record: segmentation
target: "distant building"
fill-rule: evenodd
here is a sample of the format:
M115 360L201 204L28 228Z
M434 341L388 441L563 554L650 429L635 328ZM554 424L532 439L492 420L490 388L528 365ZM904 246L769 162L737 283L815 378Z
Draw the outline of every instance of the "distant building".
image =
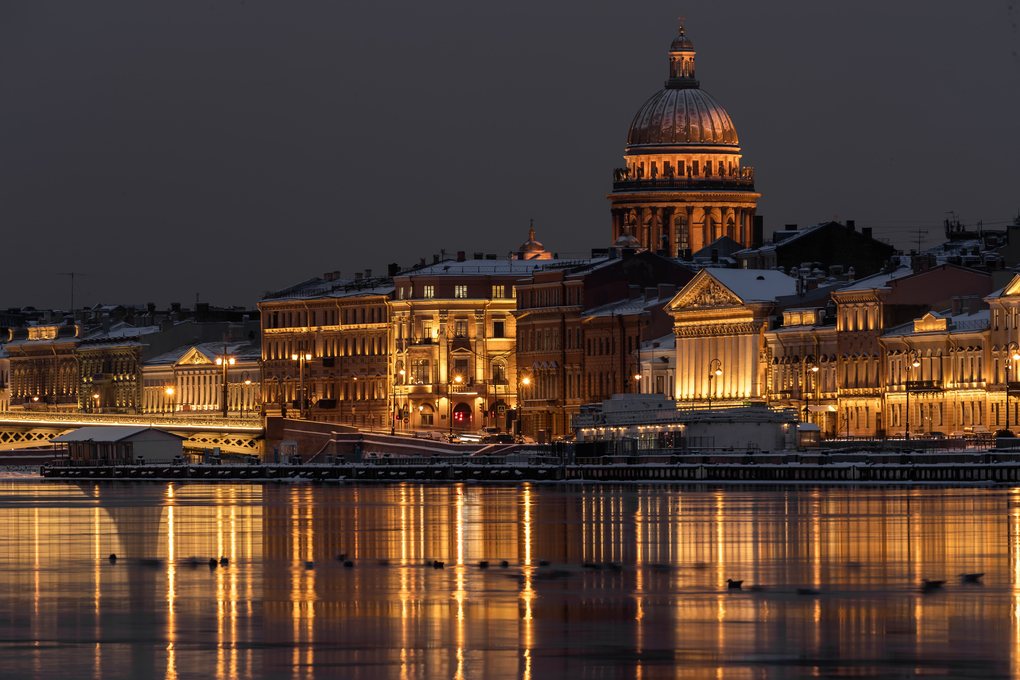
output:
M671 257L690 255L724 235L746 247L754 245L754 221L757 199L761 197L754 189L754 169L741 166L741 151L735 127L728 113L719 102L701 88L695 76L695 51L681 24L679 35L669 48L669 76L663 89L648 99L637 112L630 127L625 154L625 166L614 170L613 192L607 196L611 202L613 240L630 235L642 246Z
M49 441L55 445L62 445L66 448L69 460L78 464L93 463L127 464L136 463L169 463L183 458L183 442L185 437L162 430L149 427L98 426L81 428L53 438Z
M796 225L788 225L784 231L775 231L770 243L732 253L738 268L762 270L777 269L793 274L813 275L816 268L822 273L839 276L852 270L858 279L878 272L892 260L896 251L892 245L873 239L871 228L867 227L858 232L853 221L849 219L845 225L834 221L798 230Z
M227 382L227 412L229 416L257 415L261 413L262 400L261 347L259 342L228 340L224 342L210 342L183 346L147 360L141 368L141 413L176 415L223 413L223 376ZM225 372L223 361L225 357L227 362Z

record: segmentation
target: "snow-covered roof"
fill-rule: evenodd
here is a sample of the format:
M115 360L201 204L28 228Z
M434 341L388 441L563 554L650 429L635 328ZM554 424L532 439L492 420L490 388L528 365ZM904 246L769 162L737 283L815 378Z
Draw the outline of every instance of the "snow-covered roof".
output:
M211 342L196 344L187 344L155 357L145 362L145 366L156 366L171 365L178 361L193 348L195 349L212 362L215 362L215 358L223 354L226 345L226 353L232 355L238 362L255 361L261 358L261 348L257 343L246 341L236 342Z
M587 260L583 259L569 260L554 259L544 260L533 259L529 260L513 259L482 260L474 259L458 262L450 259L422 267L401 272L397 276L401 278L408 277L449 276L516 276L525 277L541 271L588 265L608 258L599 258L595 260Z
M389 295L395 290L392 277L382 277L337 279L330 281L317 277L264 295L263 301L277 301L299 299L347 298Z
M713 269L708 273L745 302L773 301L782 296L797 294L797 280L781 272L773 270Z
M50 443L87 442L109 443L122 441L149 430L186 440L186 437L162 430L145 426L132 427L124 426L86 426L65 434L52 438Z
M963 333L978 332L988 329L990 325L990 310L986 309L968 313L952 315L950 310L945 310L941 312L931 312L932 316L946 318L948 322L947 330L927 331L915 331L915 319L891 328L884 333L882 337L899 337L911 335L921 335L945 333Z
M584 318L589 318L613 316L620 316L630 314L639 314L644 313L650 308L663 303L667 302L673 298L676 294L671 294L666 298L658 298L646 299L642 296L635 299L627 299L605 304L591 309L584 312Z
M901 278L913 274L913 269L909 266L900 266L889 272L883 272L866 277L840 289L840 293L851 291L869 290L888 287L888 284L893 280Z

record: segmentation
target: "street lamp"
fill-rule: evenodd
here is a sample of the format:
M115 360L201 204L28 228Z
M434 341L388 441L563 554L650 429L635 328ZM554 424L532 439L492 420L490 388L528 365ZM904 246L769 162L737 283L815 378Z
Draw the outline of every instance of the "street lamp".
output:
M252 383L248 371L242 371L242 377L243 383L245 386L245 393L241 399L241 417L244 417L245 408L245 404L247 400L247 391Z
M1009 398L1010 392L1010 382L1009 377L1011 365L1010 358L1014 362L1020 362L1020 346L1015 342L1010 342L1007 347L1010 354L1005 362L1006 382L1006 429L1009 430L1010 426Z
M99 410L99 404L100 394L96 393L92 395L93 401L93 413L97 413ZM38 396L33 399L38 400Z
M633 376L635 388L635 393L641 393L640 382L642 377L640 373L640 366L635 368L635 372Z
M165 393L170 401L170 411L172 416L175 412L175 406L174 395L175 391L173 386L169 384L166 384L165 389ZM165 412L165 405L164 410Z
M816 388L816 380L814 385L812 385L811 376L806 374L805 377L805 399L806 403L805 410L805 421L810 423L810 398L812 390ZM814 363L814 357L809 357L805 363L805 368L812 373L816 373L819 371L819 367Z
M524 375L519 382L521 386L518 391L517 404L517 423L518 435L523 435L523 412L522 403L524 400L524 391L530 384L530 376Z
M300 396L299 407L299 418L303 419L305 416L305 397L304 384L305 362L312 359L312 353L299 350L298 352L291 355L291 360L299 362L299 392Z
M721 361L717 359L712 359L710 363L708 379L709 380L708 401L708 408L711 409L711 402L713 391L713 378L716 378L722 375Z
M224 350L222 355L217 356L216 360L216 364L222 366L222 406L223 418L228 418L228 368L236 363L235 357L231 355L227 354L227 345L224 343Z
M452 392L447 394L448 402L448 409L449 431L451 439L453 435L452 404ZM458 375L454 377L454 381L458 386L462 381L462 377Z
M906 388L906 428L905 439L909 441L910 435L910 417L909 396L911 389L911 382L910 378L912 369L920 366L919 353L915 350L910 350L908 356L908 362Z
M395 424L398 417L397 410L397 406L395 396L395 389L396 383L395 380L391 388L391 436L395 436ZM401 369L398 373L401 378L401 383L403 383L403 378L406 374L405 370Z

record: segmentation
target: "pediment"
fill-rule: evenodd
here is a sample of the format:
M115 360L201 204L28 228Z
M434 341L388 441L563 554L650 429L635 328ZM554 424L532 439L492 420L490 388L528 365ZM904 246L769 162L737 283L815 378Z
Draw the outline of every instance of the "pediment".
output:
M192 347L178 360L174 364L178 366L197 365L208 365L214 362L196 348Z
M672 312L687 309L730 307L744 305L743 300L716 279L706 272L702 272L670 302L669 308Z
M1004 289L1000 297L1020 297L1020 275L1016 275Z

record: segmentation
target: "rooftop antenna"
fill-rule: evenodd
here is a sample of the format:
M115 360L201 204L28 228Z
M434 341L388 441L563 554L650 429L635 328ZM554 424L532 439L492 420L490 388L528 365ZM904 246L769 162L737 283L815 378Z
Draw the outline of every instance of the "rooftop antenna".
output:
M75 276L89 276L89 274L78 272L71 272L67 273L61 273L58 275L66 275L70 277L70 281L71 291L70 309L73 313L75 309L74 304L74 282Z

